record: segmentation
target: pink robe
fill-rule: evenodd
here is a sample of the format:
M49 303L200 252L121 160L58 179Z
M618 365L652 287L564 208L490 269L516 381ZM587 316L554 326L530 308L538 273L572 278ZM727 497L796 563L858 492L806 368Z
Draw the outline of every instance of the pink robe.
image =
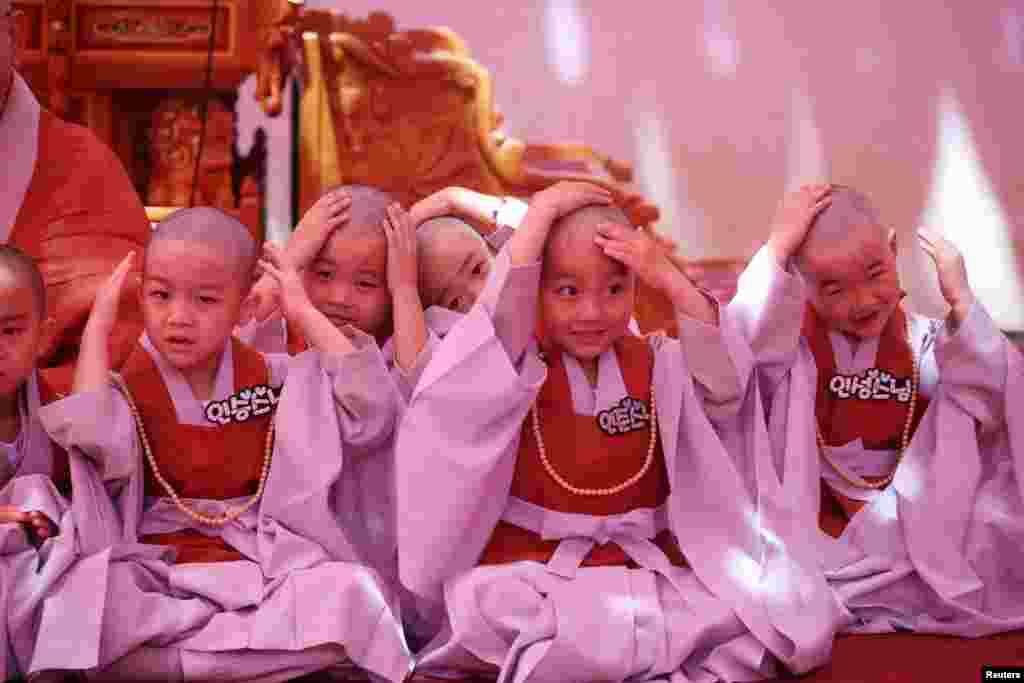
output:
M844 484L820 457L815 435L814 394L818 379L814 358L797 325L807 300L801 280L781 269L763 249L741 277L737 297L728 309L754 347L760 382L771 399L769 414L775 456L816 465L823 484L817 478L796 495L808 534L814 538L822 571L856 618L849 631L878 632L901 630L975 637L1024 627L1024 463L1024 433L1013 418L1013 405L1024 400L1024 365L1020 352L999 331L980 304L975 304L958 330L951 334L944 323L911 315L913 345L921 364L921 392L931 401L897 470L893 483L881 491L867 491ZM837 540L820 531L818 524L819 485L835 486L841 493L866 501ZM857 476L887 475L896 460L896 452L870 452L857 442L830 449L832 457ZM867 340L852 350L844 339L831 339L838 370L853 375L873 366L877 344ZM764 291L777 292L771 313L765 313Z
M360 555L347 530L335 523L329 490L348 473L345 465L392 435L397 399L376 345L364 335L354 333L358 350L340 357L307 352L297 357L266 355L272 385L284 384L277 408L273 463L262 501L239 518L219 529L196 524L166 498L143 499L143 476L147 467L126 401L117 389L73 395L42 409L40 418L55 441L74 450L71 458L95 461L115 495L121 520L119 541L78 561L61 587L47 602L42 613L38 644L30 671L79 670L102 672L104 678L175 680L283 680L328 667L358 666L394 682L406 678L412 659L402 634L395 594ZM173 565L173 549L137 543L141 536L188 530L218 536L246 558L240 561ZM143 339L172 398L179 422L207 426L203 404L194 398L185 380ZM213 400L224 400L236 391L229 343L215 381ZM189 501L207 514L238 506L244 499ZM80 622L65 617L85 610L92 616Z
M398 491L400 575L404 584L439 610L441 631L422 654L418 669L438 675L500 671L501 681L578 681L668 678L681 681L752 680L772 675L776 658L795 671L805 671L825 661L842 608L820 575L815 575L804 556L787 553L788 515L763 507L761 498L781 506L785 497L770 488L762 491L762 472L771 467L771 449L750 444L766 442L762 421L756 421L758 389L749 385L750 351L732 330L713 328L680 316L681 341L657 337L648 340L655 354L653 380L670 491L665 508L605 516L560 513L526 504L510 495L523 422L547 376L533 337L540 264L513 269L503 253L477 306L447 334L417 386L399 428L396 450ZM534 530L545 538L563 540L550 564L529 561L477 566L499 520ZM622 377L614 352L600 359L598 386L593 392L581 372L569 371L576 414L590 415L622 399ZM614 540L640 568L579 566L589 547ZM690 567L675 567L650 540L666 528L673 533ZM721 428L734 446L728 448L715 431Z
M50 592L57 586L83 549L99 547L110 541L103 534L103 528L77 531L76 516L92 508L95 518L111 520L113 511L94 469L88 462L72 462L70 471L75 507L61 494L54 482L55 449L40 420L40 382L38 373L33 373L20 393L21 431L15 444L20 458L16 467L12 467L6 457L0 464L0 505L12 505L24 511L41 511L58 526L58 534L47 540L38 548L31 545L23 528L16 524L0 524L0 615L0 640L4 645L4 653L0 661L0 679L6 680L28 672L35 647L39 613Z

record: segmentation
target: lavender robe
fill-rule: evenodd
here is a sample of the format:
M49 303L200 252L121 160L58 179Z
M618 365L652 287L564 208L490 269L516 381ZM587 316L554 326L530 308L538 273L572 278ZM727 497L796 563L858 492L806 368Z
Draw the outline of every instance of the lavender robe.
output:
M102 673L104 678L175 680L282 680L327 667L355 664L387 680L402 681L411 669L411 657L402 635L395 595L375 571L369 569L329 508L329 491L344 472L344 463L392 436L397 398L374 341L351 330L358 350L339 357L308 352L295 358L267 355L273 384L286 380L277 410L273 463L264 496L257 507L220 529L197 526L166 498L142 499L144 459L126 401L116 388L74 395L41 409L42 424L58 443L95 462L117 494L116 503L122 520L120 541L77 562L63 584L44 606L37 647L30 671L78 669ZM171 565L172 548L137 544L139 536L190 529L219 536L246 557L244 561ZM144 337L143 345L154 357L183 423L204 424L203 409L179 373L167 365ZM232 354L228 343L215 380L214 401L234 393ZM241 501L189 501L195 508L209 514L240 505ZM89 607L94 618L82 623L65 617Z
M417 665L431 673L500 669L502 680L644 680L667 677L677 680L753 680L773 673L773 655L800 672L824 661L841 608L825 581L788 552L786 517L759 504L768 495L776 506L785 498L775 490L762 491L762 473L771 468L771 448L748 445L767 442L756 385L749 383L751 353L735 334L680 317L682 341L651 338L655 353L654 386L671 493L665 509L605 517L537 512L509 496L523 421L547 375L532 338L541 265L511 269L507 255L501 254L478 305L449 332L420 380L398 430L397 445L400 574L404 584L424 599L443 606L447 622ZM544 514L538 526L556 528L574 562L541 564L532 561L481 567L475 566L499 519L523 519ZM576 410L585 413L621 397L620 374L614 356L601 359L597 392L588 399L589 385L570 369ZM590 542L615 539L644 569L578 567ZM662 513L690 563L690 568L673 567L647 540L658 530ZM720 428L739 446L730 450L715 433ZM733 456L749 449L754 460L749 465Z
M856 619L847 630L865 632L904 630L975 637L1024 627L1024 516L1024 434L1011 418L1013 401L1024 401L1024 366L1020 352L1002 335L979 303L974 305L959 328L952 334L945 323L910 314L912 342L921 367L921 391L931 402L899 465L893 483L882 492L866 491L837 482L831 467L820 458L815 432L814 403L817 375L814 358L797 325L782 322L800 320L807 301L802 281L780 268L763 250L740 279L738 295L729 310L758 355L758 379L773 398L768 412L776 457L815 464L828 485L868 503L853 516L839 540L822 533L817 522L820 500L817 478L793 498L802 501L800 516L815 544L821 569ZM887 475L896 461L896 452L870 452L856 442L830 452L853 476ZM873 365L878 343L870 339L852 350L844 340L832 339L838 370L857 373ZM765 290L775 297L771 314L764 314Z
M116 518L105 491L92 464L74 459L70 462L74 507L58 492L51 479L53 462L52 444L39 419L40 403L38 374L33 371L20 394L21 430L16 443L20 458L15 469L6 459L0 464L0 505L14 505L22 511L41 511L58 526L58 533L44 542L38 549L30 544L24 529L18 524L0 524L0 615L0 633L5 651L0 663L0 680L28 672L35 647L39 613L44 602L83 551L96 550L112 543L116 538L107 534ZM79 530L75 521L87 514L99 522L97 527ZM75 616L84 620L91 618L87 608Z

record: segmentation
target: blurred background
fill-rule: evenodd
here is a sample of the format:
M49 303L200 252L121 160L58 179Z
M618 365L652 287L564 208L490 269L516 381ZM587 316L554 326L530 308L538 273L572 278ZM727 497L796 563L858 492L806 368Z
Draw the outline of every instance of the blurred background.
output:
M806 182L829 181L854 185L873 197L885 221L899 232L901 270L912 308L936 316L945 312L930 263L912 236L921 224L939 228L965 252L971 283L1003 328L1024 332L1024 290L1020 273L1024 258L1024 138L1020 130L1024 100L1024 2L1013 0L802 2L761 3L730 0L690 0L686 2L545 0L500 3L406 0L306 0L307 8L332 8L357 19L382 10L394 17L399 30L446 25L463 38L474 58L493 73L496 106L504 115L507 134L534 142L581 141L635 166L637 188L662 209L658 229L678 239L687 258L747 258L765 238L776 206L784 192ZM292 116L266 119L252 99L253 77L240 86L238 105L241 152L259 127L267 132L267 225L270 235L281 237L291 228Z

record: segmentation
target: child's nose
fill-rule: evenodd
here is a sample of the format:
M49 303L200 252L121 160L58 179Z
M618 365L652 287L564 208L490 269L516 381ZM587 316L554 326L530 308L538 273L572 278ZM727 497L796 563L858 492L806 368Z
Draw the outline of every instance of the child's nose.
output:
M179 301L171 304L169 308L168 322L172 324L188 324L192 322L192 309L187 303Z
M584 319L593 319L600 316L602 308L599 302L592 297L582 297L578 310L579 316Z

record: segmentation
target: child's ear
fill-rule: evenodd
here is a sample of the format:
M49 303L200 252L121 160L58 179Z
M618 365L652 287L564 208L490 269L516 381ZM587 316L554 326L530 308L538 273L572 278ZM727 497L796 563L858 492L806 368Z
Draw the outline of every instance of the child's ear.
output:
M894 255L897 254L898 248L898 243L896 230L890 227L888 237L888 243L890 248Z

